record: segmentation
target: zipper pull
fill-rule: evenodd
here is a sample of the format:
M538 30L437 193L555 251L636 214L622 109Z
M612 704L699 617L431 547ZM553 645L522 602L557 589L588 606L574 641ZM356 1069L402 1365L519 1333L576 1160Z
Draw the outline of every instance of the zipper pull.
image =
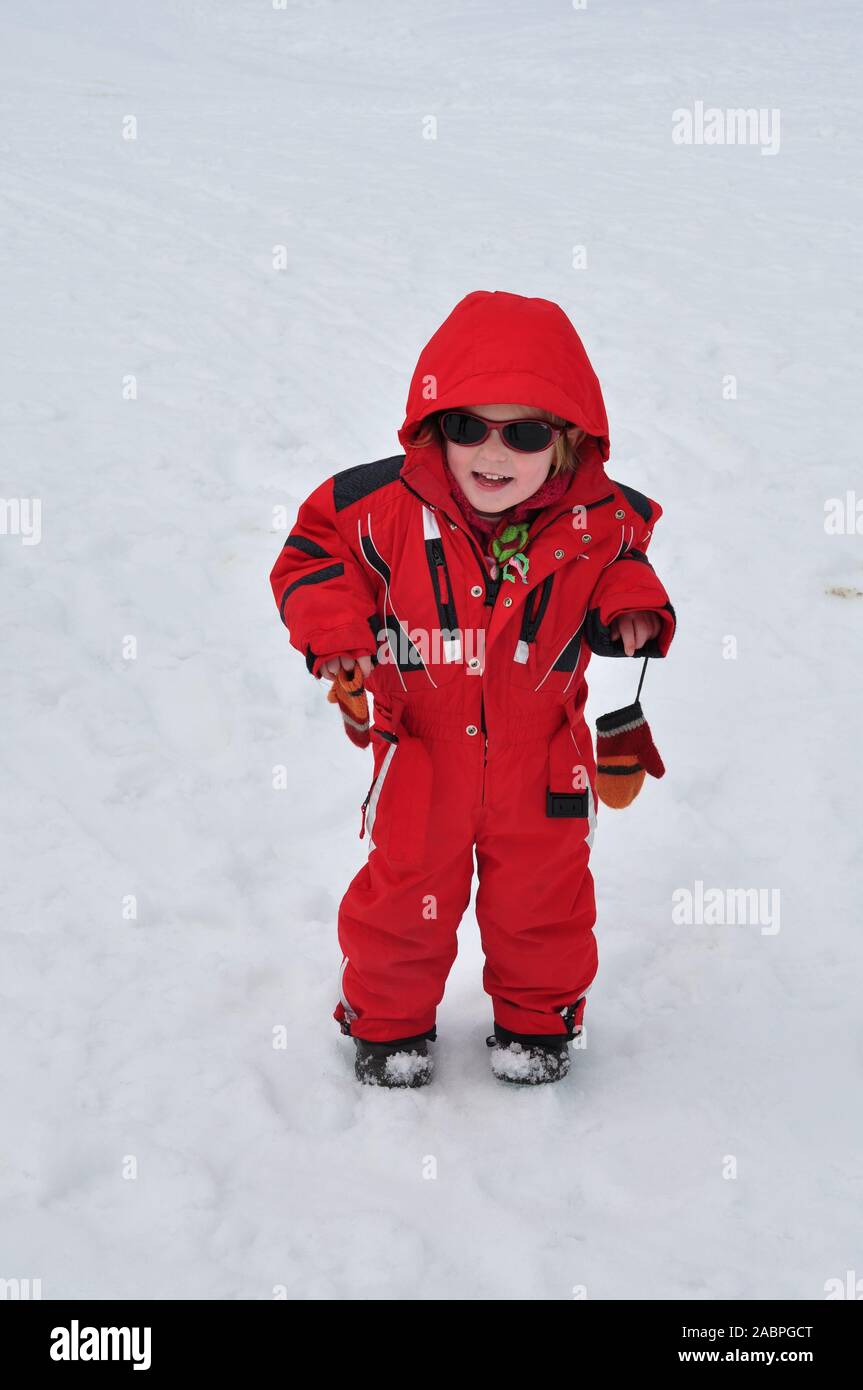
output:
M446 571L441 562L441 566L439 576L439 582L441 597L441 603L446 607L449 603L450 597L446 579Z
M358 838L364 839L367 808L369 804L374 784L373 782L365 799L361 806L362 817L361 818L361 827Z

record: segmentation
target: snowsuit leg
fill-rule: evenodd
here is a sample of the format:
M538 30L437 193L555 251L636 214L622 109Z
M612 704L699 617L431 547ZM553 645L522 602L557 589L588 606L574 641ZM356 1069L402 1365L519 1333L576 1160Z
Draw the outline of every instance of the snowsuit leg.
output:
M564 802L565 816L549 816L548 790L566 791L554 768L567 760L560 737L551 743L560 751L551 757L548 737L501 749L489 755L484 813L480 823L476 845L479 885L475 906L486 960L482 984L492 998L495 1022L508 1031L530 1036L578 1031L584 1011L584 996L597 971L595 885L588 865L597 805L592 777L583 795Z
M388 743L380 733L373 735L375 774L370 832L373 844L368 858L347 889L339 908L338 935L343 955L340 998L333 1015L346 1033L370 1041L389 1041L430 1032L457 949L457 928L470 901L474 866L474 841L478 767L476 759L446 759L451 744L425 743L399 727L398 743Z
M373 849L341 900L337 935L343 952L340 1001L333 1014L345 1032L370 1041L387 1041L430 1032L457 949L457 928L470 901L475 849L479 881L476 909L486 961L482 980L493 1001L495 1022L511 1032L529 1036L576 1031L582 1022L585 995L597 970L594 887L588 864L596 814L595 767L586 729L583 760L590 780L585 792L567 796L573 761L582 758L561 708L497 717L490 734L487 756L480 731L446 710L415 704L405 712L405 720L373 734L375 760L370 827ZM549 791L560 793L566 815L549 816Z

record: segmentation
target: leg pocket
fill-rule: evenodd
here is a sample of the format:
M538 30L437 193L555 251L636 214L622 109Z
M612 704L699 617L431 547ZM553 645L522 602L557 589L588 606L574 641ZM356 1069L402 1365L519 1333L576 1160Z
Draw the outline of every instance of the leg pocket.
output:
M594 789L595 767L592 756L588 756L587 750L581 751L571 722L568 718L550 739L545 813L548 818L578 819L584 822L585 838L592 844L596 815ZM584 738L590 738L585 731Z

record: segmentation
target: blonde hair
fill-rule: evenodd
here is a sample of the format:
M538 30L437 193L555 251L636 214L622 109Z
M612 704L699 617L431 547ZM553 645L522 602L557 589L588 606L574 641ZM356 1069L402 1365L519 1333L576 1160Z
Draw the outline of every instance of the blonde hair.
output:
M586 431L578 428L571 443L566 429L554 441L551 468L551 476L555 476L564 471L575 471L579 464L578 446L586 436ZM438 442L445 453L446 440L440 427L439 417L443 410L426 415L415 429L411 441L412 447L424 447L434 442ZM572 424L561 417L541 408L531 407L533 418L541 419L555 426L562 428Z

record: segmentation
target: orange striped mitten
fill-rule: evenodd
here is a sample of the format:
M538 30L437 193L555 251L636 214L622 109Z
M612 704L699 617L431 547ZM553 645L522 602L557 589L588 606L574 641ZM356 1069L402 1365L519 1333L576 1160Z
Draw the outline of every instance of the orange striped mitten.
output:
M368 698L365 692L362 670L356 663L350 672L342 668L338 672L327 694L328 701L339 704L341 710L345 731L352 742L361 749L370 745L370 728Z
M640 792L646 773L657 778L664 776L665 768L654 742L640 703L637 699L633 704L600 716L597 720L597 793L602 802L610 807L620 809L630 804Z

